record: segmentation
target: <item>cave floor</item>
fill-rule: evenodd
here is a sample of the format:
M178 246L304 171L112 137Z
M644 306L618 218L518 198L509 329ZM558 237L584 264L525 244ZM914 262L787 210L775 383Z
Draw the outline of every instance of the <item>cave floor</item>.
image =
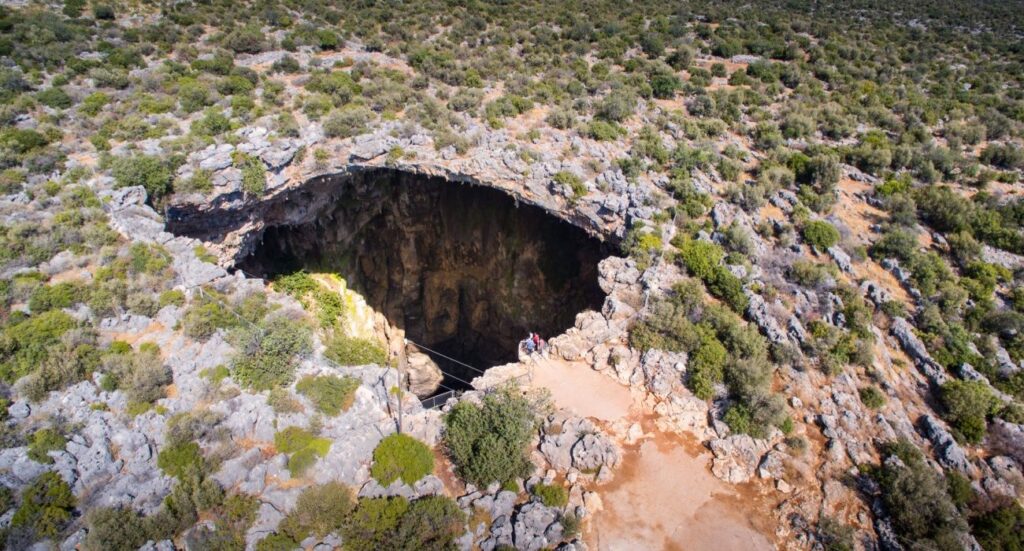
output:
M773 549L771 532L772 520L763 511L770 511L757 484L731 485L713 476L710 470L711 455L695 437L664 433L655 428L652 416L642 404L642 396L582 362L571 362L555 359L539 359L528 364L528 386L549 391L555 408L571 410L578 415L591 418L608 429L623 449L623 458L612 481L597 488L604 506L592 517L584 534L585 542L593 549L614 551L639 549L712 550L716 551ZM632 443L622 441L625 430L635 423L643 428L643 436Z

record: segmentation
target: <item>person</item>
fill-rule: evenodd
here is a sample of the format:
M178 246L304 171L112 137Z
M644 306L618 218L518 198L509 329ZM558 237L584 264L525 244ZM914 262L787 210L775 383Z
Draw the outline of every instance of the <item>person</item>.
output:
M534 349L539 350L540 340L539 334L533 333L532 334L532 340L534 345Z
M542 355L546 359L547 357L547 344L545 340L538 338L537 349L538 353Z
M532 331L524 342L524 346L527 354L531 354L535 351L536 345L534 341L534 335Z

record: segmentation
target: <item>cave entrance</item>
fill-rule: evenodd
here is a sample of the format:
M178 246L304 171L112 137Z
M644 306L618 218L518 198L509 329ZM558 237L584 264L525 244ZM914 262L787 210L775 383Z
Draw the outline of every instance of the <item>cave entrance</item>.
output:
M516 202L512 197L496 189L392 170L381 169L351 174L327 189L332 195L306 223L266 227L261 239L238 265L245 271L269 278L299 270L336 273L409 339L441 354L428 353L444 374L439 391L464 389L477 373L460 362L482 370L516 360L518 344L531 330L548 339L572 327L577 313L589 309L600 309L605 295L598 285L597 263L609 253L609 246L579 228L535 206Z

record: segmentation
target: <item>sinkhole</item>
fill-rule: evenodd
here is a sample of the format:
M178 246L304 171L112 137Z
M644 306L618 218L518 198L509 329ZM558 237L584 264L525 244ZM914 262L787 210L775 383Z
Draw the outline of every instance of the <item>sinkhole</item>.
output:
M319 193L331 193L327 200L307 201L315 210L300 223L269 225L238 265L247 272L270 278L299 270L336 273L407 338L434 351L428 354L444 375L437 392L463 389L478 373L462 364L482 370L518 359L518 343L532 330L547 340L573 326L576 314L588 309L600 309L605 296L598 284L598 262L610 253L609 245L539 207L519 202L502 191L488 187L388 169L380 169L349 174Z

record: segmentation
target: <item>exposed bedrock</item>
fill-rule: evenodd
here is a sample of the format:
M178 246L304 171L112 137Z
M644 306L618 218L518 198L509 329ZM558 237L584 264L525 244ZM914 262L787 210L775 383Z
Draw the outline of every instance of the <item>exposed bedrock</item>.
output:
M217 217L215 213L177 217L188 224L169 222L171 229L202 235L251 226L236 265L255 275L272 276L301 269L338 273L378 311L411 340L481 369L515 360L518 342L531 330L549 338L572 326L577 313L589 309L600 309L604 296L597 282L597 264L612 248L584 231L538 207L522 203L497 189L385 169L311 181L272 202L260 204L260 223ZM477 375L472 370L433 356L448 375L445 386L457 386Z

